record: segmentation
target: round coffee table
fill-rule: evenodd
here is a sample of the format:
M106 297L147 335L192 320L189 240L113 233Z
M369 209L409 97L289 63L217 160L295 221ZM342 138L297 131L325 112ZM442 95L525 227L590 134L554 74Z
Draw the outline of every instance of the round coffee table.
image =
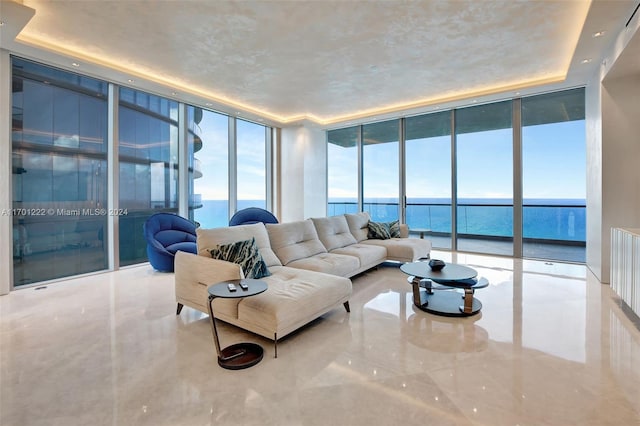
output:
M427 262L415 262L403 264L400 269L409 276L408 281L412 284L414 303L420 309L433 314L448 316L468 316L476 314L482 309L482 303L473 296L476 289L487 287L489 282L484 278L476 279L477 273L474 269L467 266L450 263L446 263L445 267L439 271L432 270ZM459 293L454 291L442 291L443 290L464 289L464 294L461 298Z
M213 300L216 298L241 298L253 296L261 293L267 290L268 286L264 281L253 279L239 279L237 280L231 280L208 286L209 300L208 308L210 317L213 336L218 358L218 364L223 368L235 370L247 368L257 364L262 360L264 351L262 347L255 343L236 343L221 350L213 310ZM233 292L229 290L228 284L232 284L237 288ZM240 283L248 285L246 291L241 287Z

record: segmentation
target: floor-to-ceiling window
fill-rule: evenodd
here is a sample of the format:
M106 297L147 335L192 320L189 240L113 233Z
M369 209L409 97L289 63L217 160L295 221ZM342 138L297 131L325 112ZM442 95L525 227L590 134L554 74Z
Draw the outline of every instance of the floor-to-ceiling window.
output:
M329 131L327 135L328 143L327 147L328 207L327 215L331 216L346 213L356 213L358 209L358 154L359 132L360 126Z
M585 107L584 88L569 90L409 117L404 119L375 123L328 131L328 215L344 213L346 206L336 195L344 188L351 188L351 209L362 201L362 210L370 211L374 220L386 220L398 211L398 199L406 200L403 216L412 235L431 239L436 248L456 248L461 251L585 262L586 220L586 187ZM403 153L403 174L397 174L398 153ZM397 122L404 124L404 131L398 136ZM350 150L352 161L344 161L346 149ZM362 162L357 162L358 148L362 150ZM356 197L358 177L363 181ZM514 246L514 241L522 241L522 246Z
M229 117L225 115L195 107L188 106L188 134L190 169L190 218L203 228L214 228L228 225L229 215Z
M406 222L413 233L430 239L434 247L450 249L452 228L451 213L452 198L451 193L451 111L408 117L405 121L405 158Z
M399 120L391 120L383 122L364 125L362 129L362 143L363 210L368 211L373 221L387 222L399 219Z
M523 244L523 256L527 257L585 262L586 230L586 167L584 89L580 88L572 90L523 98L521 102L522 134Z
M94 79L13 57L12 62L12 165L13 209L10 213L13 224L13 252L14 286L101 270L107 268L106 236L107 160L107 83Z
M513 152L512 101L506 101L459 109L455 111L457 202L457 249L463 251L509 255L513 254Z
M178 103L174 101L144 92L127 88L120 88L118 115L119 119L119 208L124 212L119 219L119 237L120 265L128 265L142 262L147 259L146 244L142 231L143 225L147 218L157 212L178 212Z
M265 126L242 120L236 120L236 140L237 152L236 165L237 175L236 179L237 185L237 210L249 207L254 207L267 208L267 198L266 194L267 184L266 174L267 166L267 135Z
M12 211L3 213L13 220L13 266L15 287L109 268L109 215L119 215L115 222L119 257L115 259L114 268L147 261L143 224L152 213L188 211L188 218L205 227L227 226L231 205L238 209L250 206L269 208L271 128L188 105L139 90L113 85L115 95L110 99L109 82L103 81L18 58L12 56ZM109 150L108 134L110 122L116 123L114 153L118 161L108 162ZM187 152L185 181L181 181L178 168L182 147ZM107 187L110 170L117 176L118 185L113 188ZM184 131L186 146L180 147L180 131ZM109 193L116 195L114 205L108 205ZM179 119L183 109L187 112L184 124ZM113 117L109 113L113 101ZM184 190L186 197L179 197Z

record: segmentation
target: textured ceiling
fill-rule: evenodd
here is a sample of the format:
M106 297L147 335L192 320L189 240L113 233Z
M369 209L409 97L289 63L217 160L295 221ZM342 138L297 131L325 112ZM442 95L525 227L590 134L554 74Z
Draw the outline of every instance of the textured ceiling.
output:
M590 5L588 1L385 1L110 1L23 0L23 5L35 9L35 14L16 38L18 43L57 51L84 61L103 65L170 85L177 91L197 94L203 99L259 114L281 123L306 117L324 124L391 111L563 81L570 70ZM616 7L626 10L631 2L623 1Z

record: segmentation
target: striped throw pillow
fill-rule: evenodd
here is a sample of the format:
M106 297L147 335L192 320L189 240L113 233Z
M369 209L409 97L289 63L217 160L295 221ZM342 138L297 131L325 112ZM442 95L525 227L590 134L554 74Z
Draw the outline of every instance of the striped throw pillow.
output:
M390 222L374 222L370 221L368 225L368 239L381 239L400 238L400 229L399 220Z

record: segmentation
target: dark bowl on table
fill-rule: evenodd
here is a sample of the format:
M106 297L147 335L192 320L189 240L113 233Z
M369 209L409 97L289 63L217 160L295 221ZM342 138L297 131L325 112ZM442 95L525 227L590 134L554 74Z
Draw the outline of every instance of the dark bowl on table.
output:
M430 268L434 271L439 271L443 269L446 265L444 261L437 259L431 259L429 262L429 264Z

